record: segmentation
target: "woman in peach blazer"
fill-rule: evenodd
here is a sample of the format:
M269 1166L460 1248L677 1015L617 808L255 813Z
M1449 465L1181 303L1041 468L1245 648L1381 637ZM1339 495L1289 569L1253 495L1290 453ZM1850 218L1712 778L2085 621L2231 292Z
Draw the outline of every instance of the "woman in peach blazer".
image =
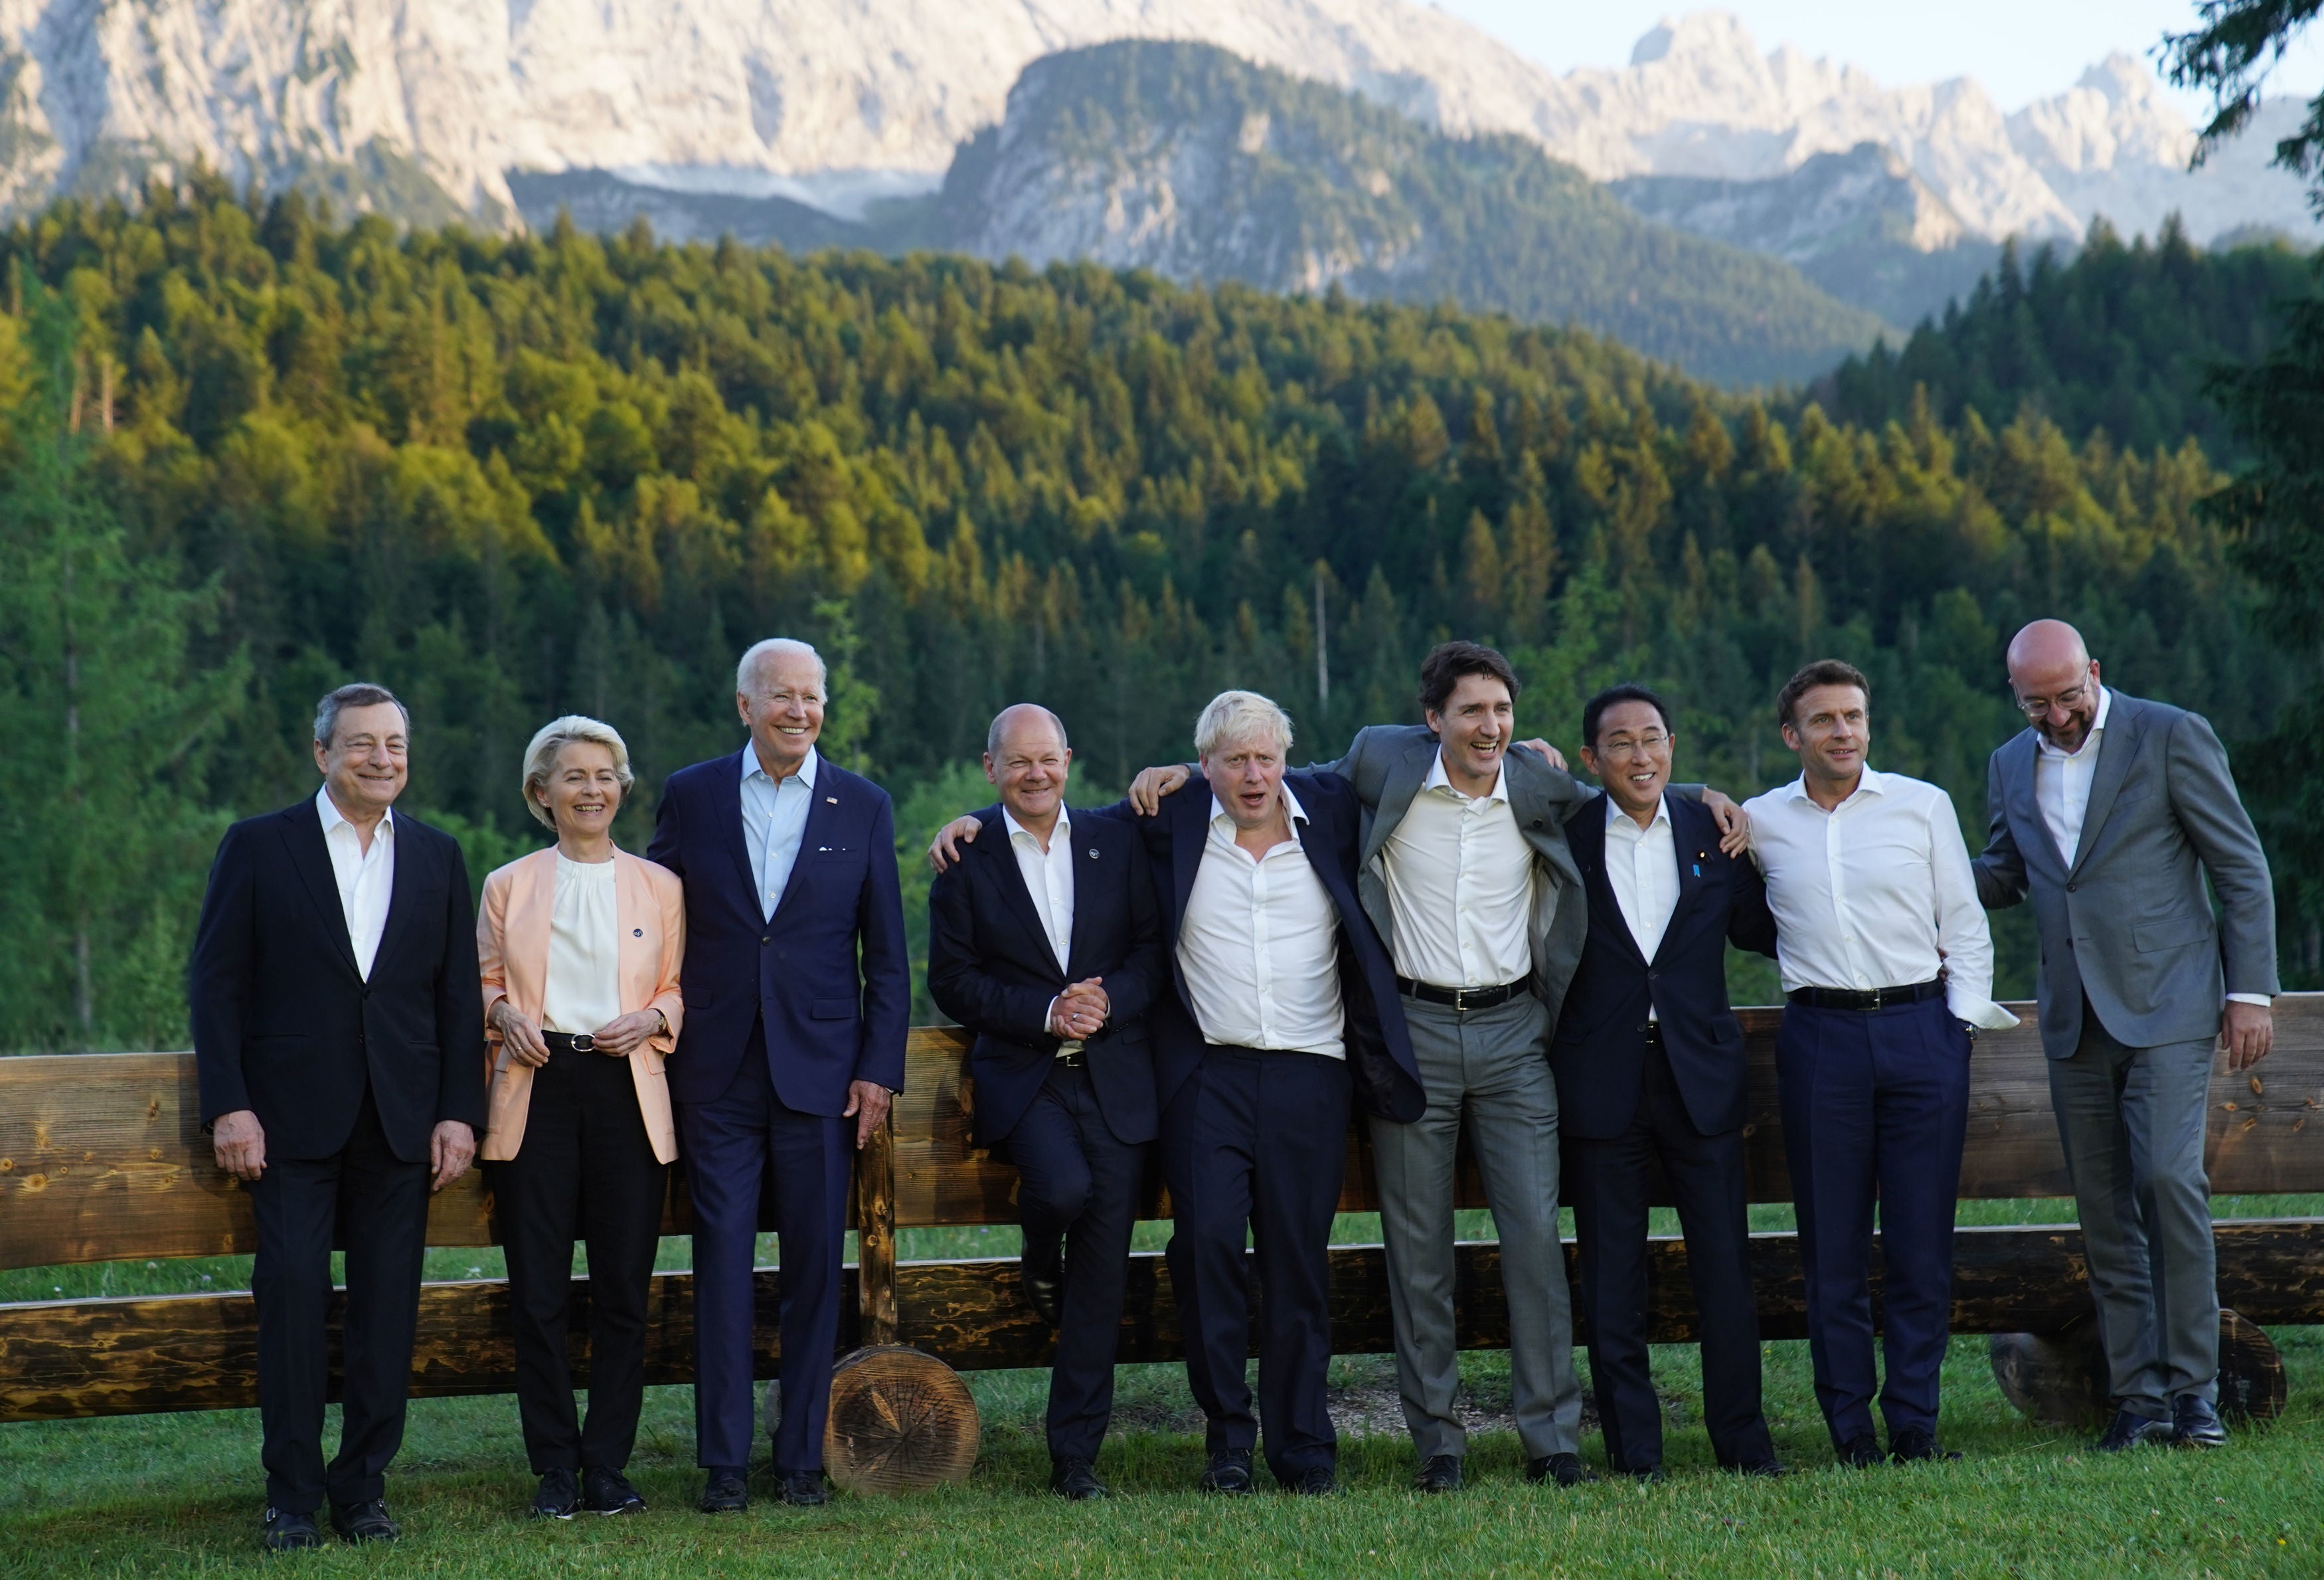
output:
M520 1412L532 1471L541 1478L531 1511L545 1518L640 1511L644 1503L623 1475L641 1409L647 1303L675 1134L664 1064L678 1036L685 910L681 880L662 866L616 849L609 831L633 779L621 736L597 720L569 715L541 728L526 751L523 790L530 811L558 833L558 844L495 870L486 878L477 929L491 1078L484 1160L509 1270ZM566 1342L576 1230L586 1242L591 1279L591 1391L586 1426L576 1418Z

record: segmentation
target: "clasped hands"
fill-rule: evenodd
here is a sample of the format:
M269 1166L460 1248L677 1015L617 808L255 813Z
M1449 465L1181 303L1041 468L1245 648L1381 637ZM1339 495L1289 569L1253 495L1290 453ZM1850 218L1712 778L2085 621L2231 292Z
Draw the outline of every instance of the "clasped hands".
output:
M551 1053L538 1024L514 1010L512 1001L504 997L495 1001L486 1018L488 1025L500 1034L514 1061L536 1068L547 1064ZM626 1058L668 1024L659 1011L651 1008L618 1016L592 1033L595 1052L611 1057Z
M1110 1001L1102 985L1102 978L1093 977L1069 984L1051 1003L1047 1025L1048 1032L1063 1040L1085 1040L1102 1030L1110 1014Z

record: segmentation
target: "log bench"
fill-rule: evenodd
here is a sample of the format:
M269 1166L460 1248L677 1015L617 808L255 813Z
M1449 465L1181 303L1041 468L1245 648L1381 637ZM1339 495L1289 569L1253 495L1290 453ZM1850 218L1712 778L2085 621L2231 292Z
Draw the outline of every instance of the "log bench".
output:
M897 1261L899 1228L1014 1224L1015 1170L971 1147L965 1036L954 1028L912 1032L905 1086L888 1125L859 1156L852 1215L860 1234L841 1325L845 1363L832 1412L842 1480L852 1419L877 1437L902 1415L932 1422L911 1452L856 1445L857 1484L879 1486L964 1474L974 1446L973 1409L951 1371L1046 1364L1053 1338L1020 1298L1014 1258ZM0 1058L0 1268L247 1253L254 1243L248 1200L199 1133L193 1056L154 1052ZM247 1291L0 1303L0 1422L249 1406L256 1400L255 1311ZM2080 1234L2069 1224L1966 1228L1957 1234L1953 1331L2015 1337L1996 1348L1997 1374L2020 1405L2043 1406L2085 1353L2047 1340L2090 1326ZM2324 1104L2324 993L2279 999L2275 1051L2253 1077L2214 1075L2207 1150L2214 1192L2232 1196L2324 1192L2324 1123L2305 1133ZM2070 1195L2032 1005L2019 1005L2024 1025L1978 1042L1961 1197L2052 1198ZM2324 1217L2222 1220L2217 1226L2221 1302L2240 1316L2239 1365L2264 1373L2265 1341L2253 1325L2324 1322ZM513 1391L515 1363L504 1281L481 1279L428 1283L422 1290L412 1391L420 1397ZM1747 1159L1753 1202L1789 1201L1772 1050L1779 1011L1742 1010L1750 1062ZM1333 1333L1339 1354L1386 1353L1393 1347L1383 1250L1351 1244L1333 1250ZM1177 1360L1184 1351L1163 1258L1135 1255L1119 1354L1123 1363ZM1767 1338L1804 1337L1805 1314L1796 1237L1786 1232L1754 1235L1754 1265L1762 1331ZM1508 1336L1496 1245L1483 1241L1460 1246L1456 1311L1463 1347L1504 1348ZM693 1377L689 1274L655 1277L646 1380L686 1383ZM428 1243L459 1247L495 1243L493 1205L477 1169L433 1198ZM1654 1241L1650 1304L1655 1341L1695 1339L1683 1241ZM1352 1131L1342 1211L1376 1211L1368 1142ZM758 1375L774 1375L776 1288L772 1270L761 1270ZM2281 1376L2231 1379L2230 1402L2264 1413L2281 1402ZM685 1234L690 1223L681 1169L666 1205L664 1233ZM1461 1205L1485 1206L1475 1171L1463 1161ZM1167 1217L1167 1195L1152 1183L1141 1217ZM576 1374L585 1377L583 1325L576 1322Z

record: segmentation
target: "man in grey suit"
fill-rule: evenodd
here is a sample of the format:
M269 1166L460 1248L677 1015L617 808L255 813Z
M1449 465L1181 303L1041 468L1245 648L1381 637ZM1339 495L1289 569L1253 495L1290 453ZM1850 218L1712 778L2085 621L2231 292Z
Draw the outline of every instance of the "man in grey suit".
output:
M1530 1480L1568 1485L1594 1479L1578 1457L1581 1391L1573 1363L1569 1287L1558 1230L1558 1101L1546 1047L1588 934L1588 901L1563 826L1591 795L1545 751L1510 753L1518 682L1503 654L1471 642L1439 645L1423 663L1419 697L1425 725L1366 727L1339 762L1316 768L1348 780L1365 811L1357 897L1392 955L1427 1108L1411 1123L1373 1117L1370 1128L1387 1251L1402 1406L1422 1461L1416 1487L1449 1492L1462 1486L1466 1433L1456 1414L1453 1195L1456 1146L1465 1115L1498 1233L1509 1313L1513 1404ZM1181 782L1184 769L1147 769L1131 791L1141 808ZM1724 822L1732 828L1732 805L1713 795Z
M2011 685L2030 727L1992 753L1989 769L1990 844L1974 864L1981 901L1995 910L2033 898L2041 938L2040 1020L2061 1138L2074 1187L2116 1414L2098 1448L2116 1452L2153 1440L2209 1448L2226 1441L2216 1410L2218 1311L2204 1144L2213 1050L2224 1047L2231 1071L2255 1065L2272 1047L2271 996L2278 991L2273 901L2268 865L2215 733L2200 716L2107 689L2080 635L2065 623L2043 619L2019 632L2006 653ZM2205 888L2206 873L2221 908L2216 922Z

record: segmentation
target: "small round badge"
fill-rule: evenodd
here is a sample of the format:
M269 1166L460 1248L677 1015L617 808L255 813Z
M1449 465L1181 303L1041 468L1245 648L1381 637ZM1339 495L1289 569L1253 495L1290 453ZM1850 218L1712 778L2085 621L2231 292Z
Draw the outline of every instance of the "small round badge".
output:
M642 938L642 928L637 928L632 929L632 936L635 938Z

